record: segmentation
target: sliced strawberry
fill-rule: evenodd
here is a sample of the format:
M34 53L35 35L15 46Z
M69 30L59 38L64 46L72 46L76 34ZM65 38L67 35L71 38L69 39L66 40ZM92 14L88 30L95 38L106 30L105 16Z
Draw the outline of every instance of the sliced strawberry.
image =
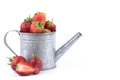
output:
M16 66L16 70L15 70L18 74L22 76L26 76L32 74L35 70L33 66L29 63L24 61L20 61Z
M32 55L32 59L31 57L28 61L35 69L34 74L38 74L42 69L42 61L38 58L36 57L34 53Z
M11 63L10 64L12 69L15 70L16 68L17 63L21 61L26 61L24 57L20 56L14 56L13 58L9 58L9 60Z

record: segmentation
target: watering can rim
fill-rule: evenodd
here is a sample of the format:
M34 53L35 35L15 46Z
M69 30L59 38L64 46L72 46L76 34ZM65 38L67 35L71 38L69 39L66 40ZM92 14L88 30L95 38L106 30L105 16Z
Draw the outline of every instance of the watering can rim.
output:
M53 32L43 33L30 33L22 32L18 30L12 30L18 32L20 34L29 35L27 34L32 35L46 35L51 34L55 34L57 32Z

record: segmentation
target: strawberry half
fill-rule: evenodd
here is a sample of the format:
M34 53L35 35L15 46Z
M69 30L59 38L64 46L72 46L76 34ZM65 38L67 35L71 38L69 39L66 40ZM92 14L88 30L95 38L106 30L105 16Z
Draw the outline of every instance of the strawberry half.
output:
M12 69L15 70L16 68L16 64L17 66L18 62L22 61L26 61L24 57L20 56L14 56L13 58L9 58L9 60L11 63L10 64Z
M32 74L35 70L33 66L29 63L24 61L19 61L21 62L18 62L17 66L16 64L16 69L15 70L18 74L22 76L26 76Z
M42 61L36 57L34 53L32 55L32 59L31 57L28 61L34 68L35 69L34 74L38 74L42 69Z

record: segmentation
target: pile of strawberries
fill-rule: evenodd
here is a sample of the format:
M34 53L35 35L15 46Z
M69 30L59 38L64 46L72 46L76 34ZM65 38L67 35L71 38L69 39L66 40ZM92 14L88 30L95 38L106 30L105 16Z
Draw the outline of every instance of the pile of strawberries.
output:
M42 69L42 61L36 57L34 53L33 52L31 59L30 57L28 61L22 56L14 56L13 58L9 58L11 68L18 74L21 76L25 76L33 74L38 74Z
M37 14L36 12L32 18L29 16L28 18L24 19L24 22L22 22L20 28L20 32L31 33L42 33L55 32L56 30L56 26L53 22L53 20L49 21L51 20L47 20L46 22L46 17L45 13L41 12L37 12Z

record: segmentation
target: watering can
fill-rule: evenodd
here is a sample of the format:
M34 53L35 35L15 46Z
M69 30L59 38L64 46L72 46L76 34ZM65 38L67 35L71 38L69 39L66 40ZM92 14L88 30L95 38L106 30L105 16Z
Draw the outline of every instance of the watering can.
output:
M56 67L56 63L65 52L78 40L81 35L82 37L82 34L80 32L76 33L73 37L62 46L57 50L55 49L56 39L56 32L44 33L27 33L21 32L17 30L11 30L7 32L4 37L4 42L6 46L13 54L17 56L17 55L11 48L8 44L7 41L7 37L8 33L13 32L13 31L19 34L20 36L20 55L24 57L27 61L29 59L33 52L34 53L35 53L36 56L42 61L43 65L43 66L42 70L46 70L51 69Z

